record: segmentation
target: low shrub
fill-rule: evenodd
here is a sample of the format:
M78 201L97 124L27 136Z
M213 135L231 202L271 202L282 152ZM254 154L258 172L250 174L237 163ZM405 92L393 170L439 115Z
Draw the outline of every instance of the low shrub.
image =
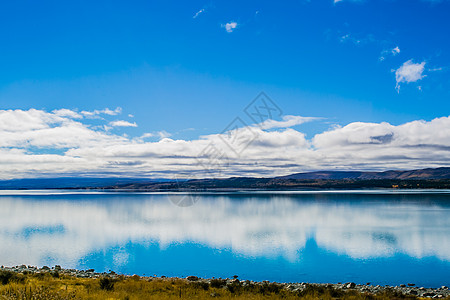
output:
M233 294L241 292L242 288L242 286L240 282L238 281L234 281L231 283L227 284L227 289Z
M277 294L282 290L282 286L280 284L276 283L268 283L266 282L259 286L259 292L262 294Z
M226 285L226 280L222 279L211 279L210 284L211 287L216 288L221 288Z
M136 275L131 276L131 279L136 281L140 280L140 276L135 274Z
M0 270L0 283L3 285L5 285L11 282L20 283L25 283L26 279L26 276L23 274L12 272L13 271Z
M15 274L14 272L1 270L0 273L0 282L4 285L8 284L11 279L15 276Z
M208 282L198 281L200 282L194 282L189 284L196 289L199 289L208 290L210 286Z
M99 281L100 289L108 291L110 291L114 290L114 286L115 282L112 278L108 277L101 277Z
M59 272L55 270L55 271L50 272L51 276L55 278L59 278L60 276Z

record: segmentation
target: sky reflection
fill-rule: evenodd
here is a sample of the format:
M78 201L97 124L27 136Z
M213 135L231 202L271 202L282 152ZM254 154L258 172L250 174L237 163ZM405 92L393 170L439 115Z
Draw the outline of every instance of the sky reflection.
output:
M450 261L450 221L448 196L426 196L424 203L418 203L416 197L401 195L394 196L389 202L377 195L365 195L365 201L361 201L361 195L242 195L204 195L195 206L187 208L176 207L168 200L166 195L116 195L0 196L0 259L2 265L27 264L40 265L45 261L52 261L71 266L90 253L132 243L139 244L157 244L161 250L167 249L170 245L188 243L198 244L213 249L229 249L233 254L250 257L276 258L280 256L289 261L294 262L302 259L301 252L308 240L313 239L319 248L356 259L378 258L404 254L414 258L420 258L434 256L443 261ZM129 253L123 252L116 255L117 264L124 264L129 258Z

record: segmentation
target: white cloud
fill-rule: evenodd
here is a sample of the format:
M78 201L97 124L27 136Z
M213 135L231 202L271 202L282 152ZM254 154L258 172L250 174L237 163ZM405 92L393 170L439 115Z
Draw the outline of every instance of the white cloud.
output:
M54 110L53 113L57 116L64 117L68 117L76 119L80 119L84 117L75 111L67 109L57 109L59 110Z
M391 50L391 51L394 56L400 53L400 50L398 46L396 46L396 47Z
M18 148L25 150L30 147L47 148L54 148L59 149L77 147L94 143L112 143L125 141L120 137L106 134L100 130L96 131L80 121L76 121L72 119L72 114L65 112L65 116L61 116L59 110L50 113L40 110L31 109L27 111L19 110L0 110L0 149L5 148Z
M226 29L225 30L229 33L233 32L235 28L236 29L238 25L238 23L233 21L231 22L229 22L225 24L222 24L222 27Z
M315 120L317 120L320 118L297 116L287 115L282 117L283 120L281 121L272 120L268 120L257 125L263 129L268 130L266 129L282 128L286 128L291 127Z
M137 125L134 121L133 123L123 120L117 120L109 123L110 126L115 127L137 127Z
M203 8L201 9L195 13L196 14L192 17L195 19L201 14L205 12L205 9Z
M369 43L374 42L374 40L373 36L369 35L364 37L358 38L353 35L349 34L345 34L339 38L339 40L341 43L350 42L357 46L361 46L360 45Z
M107 176L112 172L116 175L158 177L170 177L182 174L196 174L206 176L204 163L199 164L199 158L205 159L208 167L215 153L203 154L212 145L222 153L227 160L228 166L221 171L220 176L273 176L305 171L329 169L356 170L408 169L429 167L450 166L450 116L427 121L415 121L395 126L388 123L374 123L356 122L340 127L336 127L307 139L304 133L289 127L318 119L298 116L285 116L279 121L271 120L247 127L241 127L222 134L212 134L189 140L175 139L166 131L154 132L135 137L114 134L105 129L108 123L94 127L88 124L86 119L74 119L69 111L56 110L52 112L32 109L28 110L0 110L0 178L70 175L83 174ZM145 141L150 137L158 137L158 141Z
M163 139L168 138L173 135L172 134L164 130L160 131L151 133L145 133L136 139L134 140L138 141L143 142L143 140L150 138L158 137L159 139Z
M420 63L414 63L413 60L408 60L401 66L396 70L395 69L396 83L396 88L399 93L400 87L400 83L404 83L402 82L409 83L416 82L424 78L426 75L423 74L425 67L426 62L424 61Z
M157 134L161 139L168 138L168 137L172 136L172 134L164 130L157 132Z
M119 114L122 112L122 108L120 107L118 107L114 110L112 110L108 108L106 108L102 110L87 111L83 111L80 113L86 117L94 117L98 115L105 114L105 115L114 116Z
M391 49L385 50L382 51L379 59L380 61L384 61L386 58L386 56L395 56L399 54L401 52L399 47L397 46Z
M145 133L141 136L139 137L142 139L149 138L154 136L154 134L150 133Z

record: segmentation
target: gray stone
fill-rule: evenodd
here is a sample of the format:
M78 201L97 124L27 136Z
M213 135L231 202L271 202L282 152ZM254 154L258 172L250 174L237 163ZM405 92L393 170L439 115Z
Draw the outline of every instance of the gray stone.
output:
M433 292L428 292L426 293L425 293L421 296L426 297L434 297L436 294Z

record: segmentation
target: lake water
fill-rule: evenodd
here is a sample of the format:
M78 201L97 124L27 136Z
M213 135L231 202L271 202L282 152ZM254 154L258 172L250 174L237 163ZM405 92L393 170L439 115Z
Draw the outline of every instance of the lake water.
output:
M127 274L176 276L229 277L236 275L243 279L289 282L348 282L397 285L411 282L421 286L437 287L450 284L450 192L373 192L225 193L198 194L195 205L188 207L178 207L168 200L168 194L148 193L88 193L68 191L31 191L15 192L2 191L0 197L0 265L60 265L67 268L87 269L92 267L97 271L113 271Z

